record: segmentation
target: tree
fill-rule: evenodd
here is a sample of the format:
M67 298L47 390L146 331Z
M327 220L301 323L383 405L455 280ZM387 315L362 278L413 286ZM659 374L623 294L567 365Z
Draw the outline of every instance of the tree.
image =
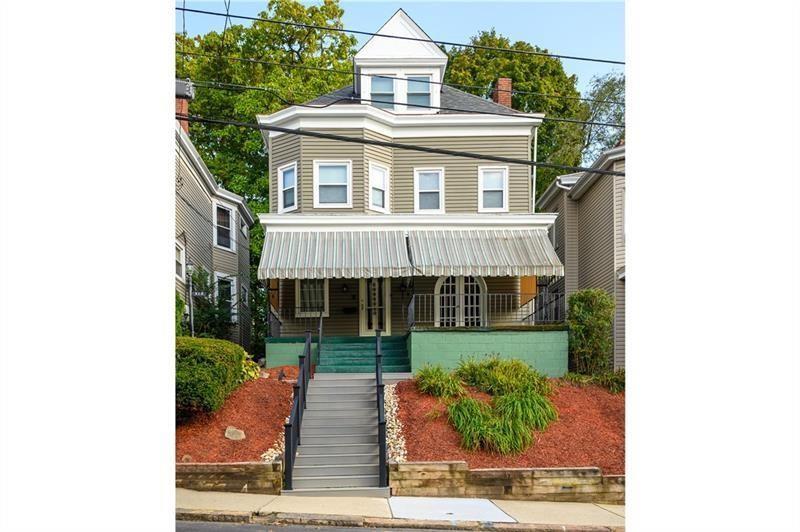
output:
M176 51L203 54L195 56L176 54L176 76L196 81L196 96L190 105L190 113L211 118L253 122L256 115L272 113L286 106L288 102L302 102L345 85L352 81L349 76L340 72L323 72L250 62L232 61L223 57L253 58L274 63L310 66L336 70L348 70L356 42L355 38L340 32L302 28L255 21L251 26L229 25L224 32L213 32L190 38L176 33ZM243 196L255 213L268 212L268 159L261 134L257 131L240 127L203 124L195 122L190 124L190 136L209 169L224 188ZM313 25L342 28L343 11L336 0L324 0L320 5L305 6L295 0L269 0L266 11L259 13L259 17ZM250 232L251 291L254 314L252 345L257 349L265 342L268 301L266 291L255 275L263 244L263 229L257 225ZM259 86L268 90L222 90L205 86L204 81Z
M625 106L614 102L624 102L625 96L625 77L623 72L612 72L601 76L596 76L592 79L588 93L587 98L594 100L588 104L588 121L610 123L623 124L625 117ZM625 129L607 126L588 125L584 126L583 156L583 163L590 166L602 152L615 146L619 141L624 139Z
M543 112L548 116L583 119L588 113L588 106L578 99L580 94L576 87L577 76L567 75L559 59L555 58L469 48L456 47L450 50L450 61L445 79L448 83L480 86L480 89L462 89L473 94L486 97L490 96L493 85L498 77L510 77L513 81L513 89L540 94L513 94L512 106L519 111L530 112ZM541 161L573 166L580 163L584 139L583 129L580 124L546 121L539 127L538 138L537 160ZM481 32L470 40L470 44L542 52L548 51L523 41L513 42L493 30ZM536 197L542 194L555 177L568 172L540 167L537 171Z

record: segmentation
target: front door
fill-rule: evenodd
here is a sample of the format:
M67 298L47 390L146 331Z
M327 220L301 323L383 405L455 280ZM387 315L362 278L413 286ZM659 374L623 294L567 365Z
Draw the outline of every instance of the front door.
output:
M390 290L390 278L370 278L368 279L360 279L359 289L360 301L359 311L360 319L360 336L374 336L377 329L381 329L383 335L391 335Z

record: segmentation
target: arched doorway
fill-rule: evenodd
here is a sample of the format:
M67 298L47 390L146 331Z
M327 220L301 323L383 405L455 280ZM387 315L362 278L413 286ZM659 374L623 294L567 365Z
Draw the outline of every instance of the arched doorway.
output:
M484 326L486 322L486 283L481 277L473 276L446 276L438 278L434 290L435 320L433 324L437 327L475 327Z

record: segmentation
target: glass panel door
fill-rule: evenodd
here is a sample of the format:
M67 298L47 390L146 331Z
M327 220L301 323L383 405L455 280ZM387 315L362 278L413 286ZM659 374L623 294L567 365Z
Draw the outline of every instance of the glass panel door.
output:
M390 283L389 279L379 278L371 278L360 280L360 319L361 323L360 332L361 336L367 336L374 335L376 329L381 329L383 335L390 335L389 310L390 306L389 301L389 293Z

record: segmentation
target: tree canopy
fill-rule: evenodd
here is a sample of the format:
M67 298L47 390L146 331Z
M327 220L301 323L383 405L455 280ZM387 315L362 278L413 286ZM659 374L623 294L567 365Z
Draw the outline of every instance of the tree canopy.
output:
M586 97L595 101L589 102L587 120L595 122L623 124L625 117L625 106L613 102L624 102L625 96L625 78L624 73L613 72L600 76L596 76L592 80ZM592 125L585 125L583 149L583 162L587 165L591 164L602 152L615 146L620 140L624 139L624 129L615 127Z

